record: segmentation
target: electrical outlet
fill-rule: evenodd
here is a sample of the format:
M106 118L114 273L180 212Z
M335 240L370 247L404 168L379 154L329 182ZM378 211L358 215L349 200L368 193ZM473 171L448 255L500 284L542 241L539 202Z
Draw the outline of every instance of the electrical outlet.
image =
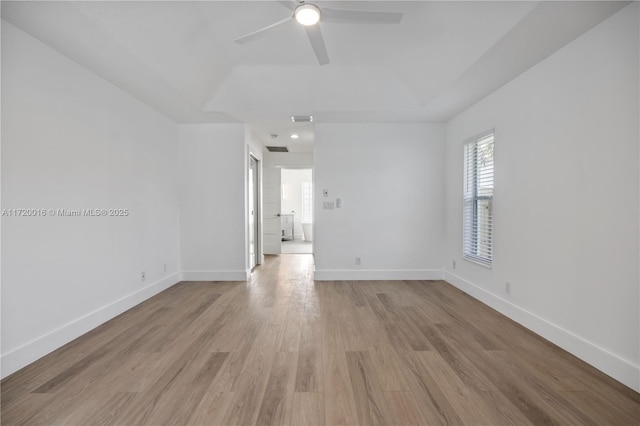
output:
M456 269L456 260L453 260L452 263L452 268L455 269Z
M146 277L144 270L141 274L141 281L143 281L144 282L146 278Z
M323 204L323 209L334 209L334 202L332 201L324 201Z
M355 260L355 264L357 265L361 265L361 259L360 257L356 257Z
M509 282L505 282L505 293L510 295L511 293L511 283Z

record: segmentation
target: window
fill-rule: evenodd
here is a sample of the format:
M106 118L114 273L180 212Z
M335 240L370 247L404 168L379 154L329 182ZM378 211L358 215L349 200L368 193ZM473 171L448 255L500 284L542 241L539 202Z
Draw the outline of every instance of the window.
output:
M464 177L463 206L463 257L467 259L481 264L490 267L492 262L493 210L494 158L494 134L493 130L473 139L464 145Z
M312 201L312 182L302 182L302 223L312 223L312 212L313 208Z

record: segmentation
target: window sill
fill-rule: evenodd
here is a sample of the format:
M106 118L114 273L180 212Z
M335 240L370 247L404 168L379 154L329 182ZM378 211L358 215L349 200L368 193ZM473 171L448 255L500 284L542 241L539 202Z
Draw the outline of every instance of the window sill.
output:
M484 260L484 259L472 256L463 255L463 259L468 261L479 265L484 267L488 269L492 269L492 263L493 262Z

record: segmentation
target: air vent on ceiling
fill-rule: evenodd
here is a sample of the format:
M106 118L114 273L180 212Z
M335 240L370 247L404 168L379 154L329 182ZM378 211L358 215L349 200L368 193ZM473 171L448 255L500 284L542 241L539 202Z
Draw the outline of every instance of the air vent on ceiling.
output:
M287 147L273 146L269 146L265 147L267 148L269 152L289 152Z
M308 123L313 122L313 117L309 115L301 115L295 116L296 115L292 116L291 117L292 122L297 123Z

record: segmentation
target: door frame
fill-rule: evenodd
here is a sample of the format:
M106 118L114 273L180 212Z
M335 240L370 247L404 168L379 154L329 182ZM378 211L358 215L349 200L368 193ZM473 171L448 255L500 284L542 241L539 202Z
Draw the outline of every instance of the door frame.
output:
M247 179L248 186L247 191L247 249L248 251L247 255L249 270L263 263L262 246L261 206L261 180L260 175L261 161L253 154L249 152L249 167ZM251 264L251 234L254 234L255 260L255 264ZM254 225L251 230L251 206L250 199L253 197L254 210L253 219ZM252 183L250 180L251 172L253 162L255 165L255 171ZM250 190L253 185L253 194Z
M312 211L312 233L314 236L311 243L311 254L315 254L315 238L316 210L315 187L315 165L300 165L296 164L294 165L284 165L280 167L280 183L279 187L282 188L282 172L285 170L309 170L311 171ZM280 207L282 204L282 194L281 192L280 201ZM300 213L300 219L302 223L302 210ZM302 234L300 235L305 235L301 229ZM279 209L282 211L282 208Z

